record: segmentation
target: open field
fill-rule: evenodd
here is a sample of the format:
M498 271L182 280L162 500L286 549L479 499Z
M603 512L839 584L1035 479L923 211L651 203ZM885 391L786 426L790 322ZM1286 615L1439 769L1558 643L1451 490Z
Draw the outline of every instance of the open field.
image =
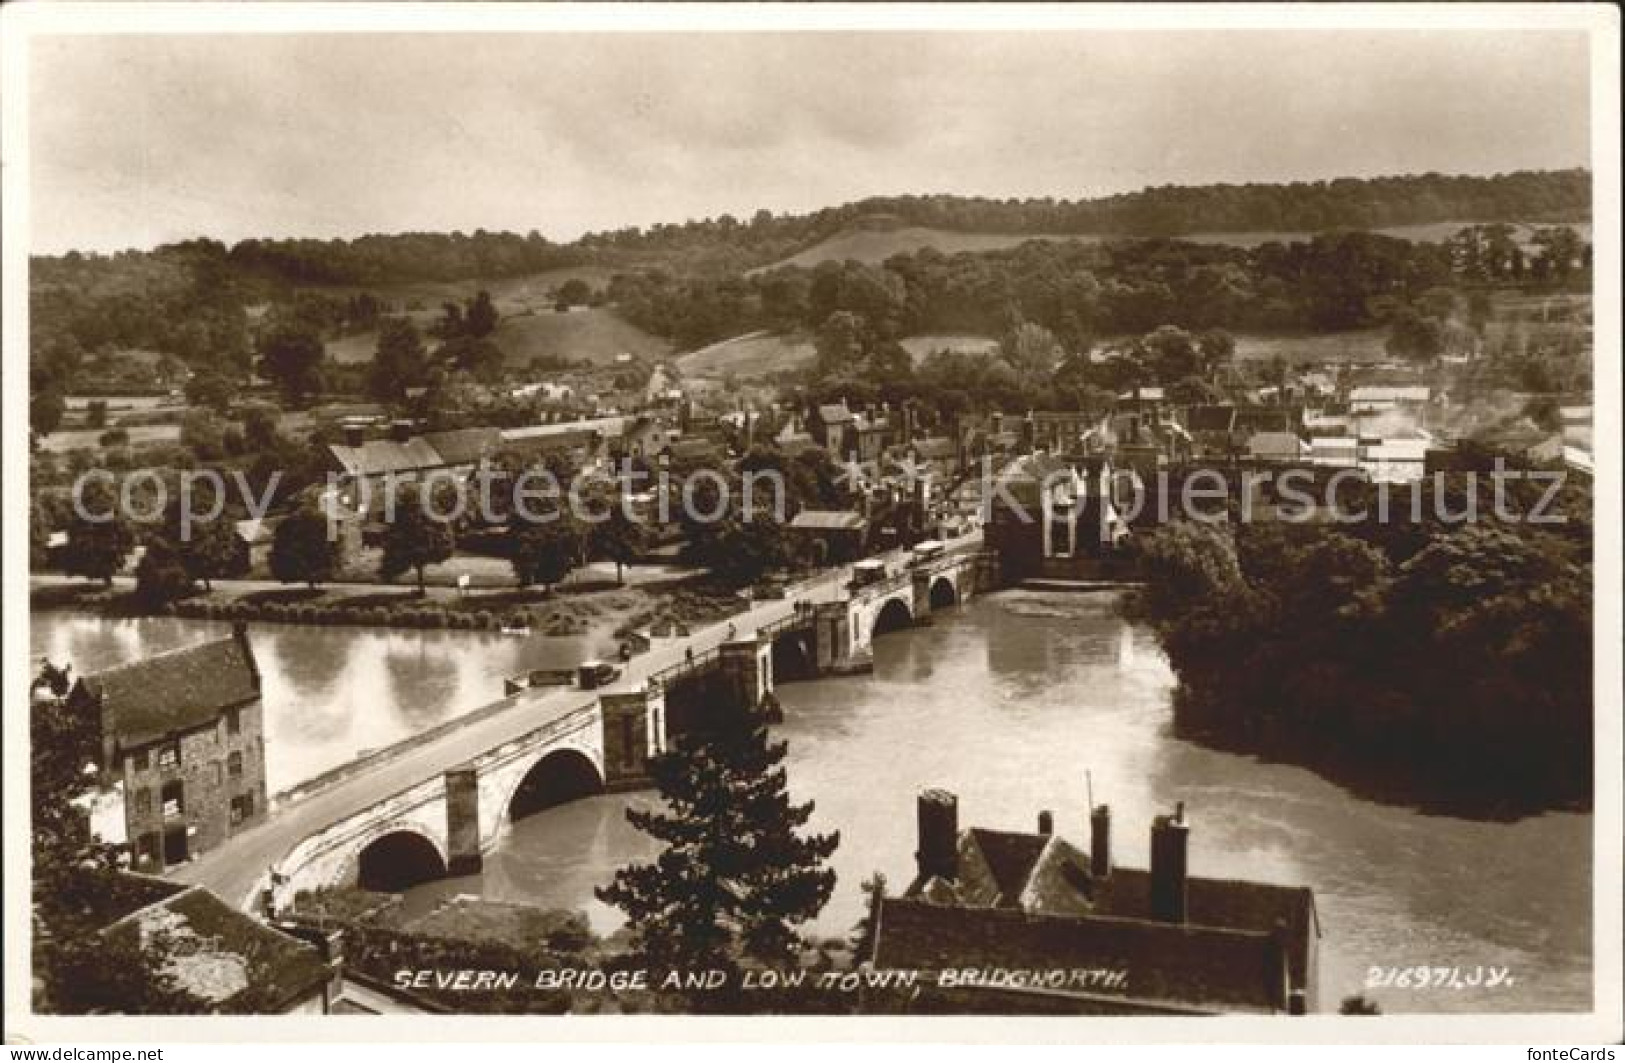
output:
M732 338L682 355L676 360L679 370L684 376L718 378L729 375L742 379L763 377L773 373L796 369L808 364L815 355L815 342L808 336L760 331ZM942 350L981 355L996 349L997 341L988 337L965 334L931 334L907 337L899 341L917 364L931 353Z
M1311 334L1272 334L1238 333L1236 337L1236 361L1264 361L1279 355L1289 362L1309 362L1326 363L1379 361L1388 358L1385 348L1386 330L1378 328L1333 333Z
M856 228L842 231L763 270L785 265L812 266L820 262L852 260L877 265L895 254L911 254L929 246L947 254L996 250L1017 246L1029 240L1074 240L1091 243L1120 237L1091 234L999 234L969 233L925 227L912 226L890 229ZM1315 234L1307 231L1250 231L1184 234L1177 238L1189 242L1251 247L1271 241L1286 242L1306 240ZM1474 222L1449 221L1377 228L1372 231L1416 242L1441 242ZM1575 229L1585 239L1591 239L1591 226L1589 222L1559 223ZM1517 223L1518 237L1525 244L1536 225Z
M738 377L760 377L772 373L796 368L811 361L815 353L814 343L809 337L759 331L719 342L682 355L677 360L678 371L688 377L721 377L731 374Z
M100 438L107 429L85 429L77 430L56 431L41 438L40 445L43 450L59 453L82 448L101 449ZM178 425L131 426L125 429L129 437L129 445L133 448L156 443L173 443L179 441L180 429Z
M989 355L997 351L998 341L994 338L971 334L923 334L904 338L900 342L917 365L929 355L944 350L962 354Z
M505 312L492 339L506 352L509 366L524 367L534 357L548 355L606 364L625 351L641 358L661 359L671 354L671 345L625 321L613 309L580 307L560 314L545 300L533 311ZM377 347L377 332L365 332L327 342L327 351L337 361L348 364L370 362ZM414 312L410 315L423 330L439 317L439 310Z
M552 290L572 279L582 279L595 288L602 288L619 269L595 265L565 267L509 277L449 281L425 281L372 285L324 286L314 290L331 296L368 292L406 309L418 302L422 309L437 314L442 303L451 300L468 300L481 290L488 291L500 312L511 313L530 308L552 307Z

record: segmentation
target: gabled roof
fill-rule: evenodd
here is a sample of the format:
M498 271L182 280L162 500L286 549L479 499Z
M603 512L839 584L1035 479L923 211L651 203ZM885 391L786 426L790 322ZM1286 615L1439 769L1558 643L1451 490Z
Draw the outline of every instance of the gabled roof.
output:
M438 454L443 465L474 465L499 449L502 441L502 431L493 427L477 427L424 434L423 438Z
M804 509L791 520L789 527L804 530L862 530L867 522L859 513L847 510L826 510Z
M1088 855L1057 835L993 831L973 828L960 832L957 873L952 881L935 878L914 881L905 895L950 910L1015 909L1032 914L1090 920L1104 918L1165 927L1151 919L1150 873L1144 869L1113 868L1103 878L1090 875ZM1187 876L1187 920L1178 928L1241 931L1263 935L1284 930L1287 956L1295 985L1306 981L1311 938L1320 936L1312 889L1257 882Z
M164 969L182 989L210 1004L215 1011L230 1012L237 1006L278 1010L319 993L331 974L317 949L238 911L202 887L195 886L125 916L100 932L107 937L122 937L139 946L156 935L166 937L168 946Z
M816 407L816 414L821 421L826 424L846 423L853 419L853 415L849 408L842 404L825 404Z
M138 748L173 734L209 724L225 710L260 696L260 679L246 635L234 635L227 638L185 647L82 678L78 684L100 701L105 733L124 748Z
M368 440L357 446L333 444L328 448L337 463L346 474L354 476L369 476L416 471L440 467L444 463L439 453L422 437L414 437L402 442L387 440Z
M1303 442L1296 434L1289 432L1260 432L1252 435L1248 440L1248 449L1251 455L1258 457L1285 457L1294 458L1302 456L1305 449Z

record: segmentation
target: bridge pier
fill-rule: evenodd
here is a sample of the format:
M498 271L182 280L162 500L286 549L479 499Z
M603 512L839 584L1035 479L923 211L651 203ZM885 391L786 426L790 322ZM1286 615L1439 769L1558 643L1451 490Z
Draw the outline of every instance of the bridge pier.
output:
M729 685L734 692L737 704L748 711L754 711L761 706L765 697L772 692L774 684L771 641L753 636L731 640L720 647L720 665Z
M852 602L842 601L818 603L815 610L814 629L816 654L815 661L817 674L849 675L871 671L873 666L872 658L866 653L855 653L852 620Z
M473 764L466 764L446 771L444 776L447 825L447 875L454 876L477 874L481 869L483 864L480 823L479 772Z
M644 690L622 693L606 693L600 696L602 715L605 789L615 791L636 789L650 785L647 766L649 757L666 752L667 744L664 691L655 686Z

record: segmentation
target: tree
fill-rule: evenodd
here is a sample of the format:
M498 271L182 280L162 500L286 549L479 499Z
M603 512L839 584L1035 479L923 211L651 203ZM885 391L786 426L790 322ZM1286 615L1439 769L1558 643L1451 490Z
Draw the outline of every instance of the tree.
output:
M567 307L586 304L592 298L592 290L586 281L578 277L574 277L565 281L559 288L557 294L557 301Z
M205 370L194 375L185 385L185 394L188 402L196 406L204 406L224 414L229 408L238 390L237 385L223 374L212 370Z
M385 319L382 324L374 357L369 370L369 387L375 397L389 401L401 398L407 388L424 385L427 381L429 365L427 352L418 329L410 318L398 317Z
M1049 381L1064 353L1054 334L1041 325L1031 322L1022 322L1002 338L1000 345L1000 355L1011 367L1023 383Z
M569 526L571 518L560 512L550 521L526 520L516 514L510 522L510 562L520 587L526 587L538 584L550 587L563 580L579 561L579 544L577 535Z
M149 545L136 569L136 597L148 608L160 607L183 597L191 592L193 582L175 549L167 540L159 540Z
M455 540L450 521L429 511L437 499L424 493L418 485L408 484L403 487L395 499L395 512L386 529L379 569L381 578L392 580L409 569L416 572L418 595L425 594L424 570L427 565L444 562L452 556Z
M1429 362L1435 359L1443 352L1445 339L1444 326L1438 318L1425 315L1415 308L1407 307L1395 314L1390 324L1390 332L1384 348L1390 355L1415 362Z
M127 889L117 869L118 848L94 836L82 802L93 793L101 754L99 720L92 714L73 711L65 700L71 684L71 666L58 667L46 660L30 685L30 758L33 951L37 1011L62 1014L113 1013L187 1014L205 1010L205 1003L179 987L165 968L162 947L148 952L120 937L101 936L109 903Z
M65 409L65 400L62 392L58 386L53 383L31 391L29 407L29 423L32 430L41 435L47 435L59 428Z
M600 901L625 911L633 939L633 954L650 966L675 970L738 970L741 961L792 966L803 943L796 926L816 916L833 892L836 875L823 864L838 847L839 834L803 834L815 806L790 803L782 762L787 744L770 741L764 716L751 711L742 718L697 733L683 749L650 758L649 769L664 803L664 811L627 810L632 825L666 846L653 862L620 868L611 884L594 892ZM698 1004L716 1006L719 1002L709 997Z
M273 405L259 404L250 407L243 412L243 427L245 443L248 448L254 451L263 451L274 446L277 442L280 419L280 411Z
M300 405L323 388L322 364L325 356L324 346L319 333L308 323L292 321L275 325L259 342L259 373L277 385L291 404Z
M647 525L626 512L625 497L617 493L608 505L608 518L593 527L593 541L595 550L605 557L615 562L617 584L624 584L623 566L636 561L647 548L649 539Z
M499 315L488 292L480 289L469 303L463 321L464 328L468 336L476 340L484 339L495 331L499 320Z
M188 447L201 461L213 461L225 456L225 424L211 410L198 408L187 411L182 418L179 438L182 445Z
M127 518L120 512L115 492L100 480L87 484L82 496L82 504L75 507L67 529L67 542L60 553L60 567L65 574L101 580L111 588L113 575L121 569L135 546L135 536Z
M315 506L307 503L283 519L276 529L269 557L269 565L272 575L282 583L303 582L312 589L334 577L342 565L342 546L337 537L329 535L328 517Z

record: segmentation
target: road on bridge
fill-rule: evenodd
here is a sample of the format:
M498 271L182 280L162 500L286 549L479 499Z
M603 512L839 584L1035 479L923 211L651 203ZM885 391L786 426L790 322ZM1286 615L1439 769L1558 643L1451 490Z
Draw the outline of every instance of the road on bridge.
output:
M650 675L681 662L690 648L697 655L727 642L731 628L746 636L791 614L797 600L831 601L840 599L851 569L838 568L790 588L785 598L753 602L748 610L695 632L689 638L656 648L627 662L622 676L612 685L592 691L572 689L522 692L510 708L473 721L353 776L344 777L285 806L273 809L267 819L175 870L170 877L185 883L202 885L237 907L249 908L272 867L304 839L363 808L374 805L493 749L592 704L602 693L642 689ZM974 532L949 544L951 553L976 548L981 536Z

